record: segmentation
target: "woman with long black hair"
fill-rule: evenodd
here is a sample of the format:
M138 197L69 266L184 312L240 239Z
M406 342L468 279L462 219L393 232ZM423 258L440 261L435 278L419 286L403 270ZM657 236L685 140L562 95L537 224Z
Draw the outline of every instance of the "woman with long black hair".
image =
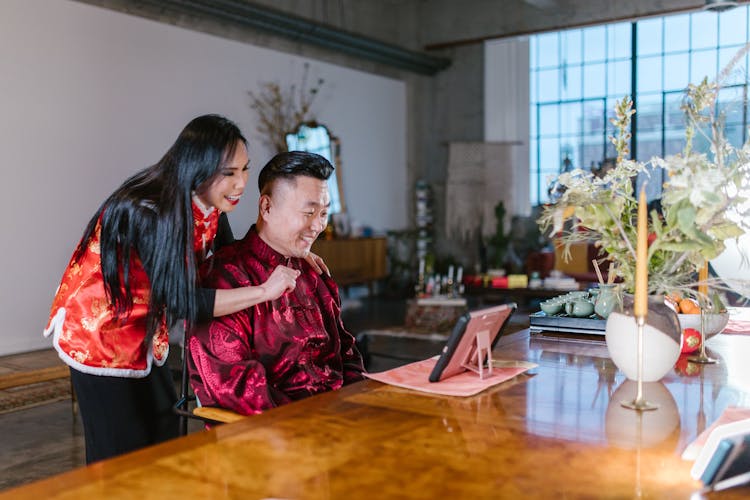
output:
M104 201L88 224L64 274L52 305L45 336L53 334L53 343L63 361L68 363L83 422L88 463L172 438L178 435L177 419L171 409L177 398L171 375L165 364L169 350L168 331L234 312L274 298L293 288L299 271L280 265L264 284L227 290L202 289L196 278L196 266L219 244L233 240L225 214L233 210L244 191L248 175L247 142L234 122L215 114L193 118L160 161L132 176Z

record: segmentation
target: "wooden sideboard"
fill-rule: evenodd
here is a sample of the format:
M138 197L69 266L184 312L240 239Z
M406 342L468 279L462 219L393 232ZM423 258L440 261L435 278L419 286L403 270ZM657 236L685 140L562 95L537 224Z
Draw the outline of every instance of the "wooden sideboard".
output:
M387 239L383 237L368 238L336 239L329 240L319 239L312 245L312 251L321 257L325 261L338 285L345 286L356 284L371 284L375 281L385 278L387 274L386 260L387 256Z

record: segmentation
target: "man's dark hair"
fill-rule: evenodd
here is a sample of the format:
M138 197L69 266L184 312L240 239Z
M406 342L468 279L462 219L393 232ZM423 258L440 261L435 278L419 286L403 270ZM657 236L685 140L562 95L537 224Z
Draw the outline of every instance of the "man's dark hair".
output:
M327 180L333 172L334 168L328 160L320 155L312 153L300 151L291 151L277 154L263 167L259 174L258 181L258 185L260 194L267 194L276 179L287 179L292 180L299 176L306 176L316 178L322 180Z

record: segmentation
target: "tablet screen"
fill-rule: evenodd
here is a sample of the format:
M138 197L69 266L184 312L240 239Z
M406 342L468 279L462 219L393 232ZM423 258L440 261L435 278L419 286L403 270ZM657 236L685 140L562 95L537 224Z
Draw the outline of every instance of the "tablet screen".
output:
M505 304L498 306L481 309L466 313L458 320L429 378L430 382L437 382L466 371L469 364L477 365L476 355L477 336L482 336L486 333L488 337L490 348L494 347L500 336L500 332L507 323L516 308L516 304ZM487 357L483 356L482 363L486 362Z

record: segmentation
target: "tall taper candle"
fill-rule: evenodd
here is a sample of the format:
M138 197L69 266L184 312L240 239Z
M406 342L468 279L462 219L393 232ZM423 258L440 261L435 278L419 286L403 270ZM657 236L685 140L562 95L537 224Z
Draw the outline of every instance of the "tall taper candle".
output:
M707 282L708 278L708 262L706 261L703 266L699 271L699 286L698 288L699 292L705 296L707 296L708 292L708 286Z
M648 226L647 220L648 216L645 190L643 186L640 192L638 204L637 235L636 263L635 278L634 313L635 317L646 317L648 309Z

